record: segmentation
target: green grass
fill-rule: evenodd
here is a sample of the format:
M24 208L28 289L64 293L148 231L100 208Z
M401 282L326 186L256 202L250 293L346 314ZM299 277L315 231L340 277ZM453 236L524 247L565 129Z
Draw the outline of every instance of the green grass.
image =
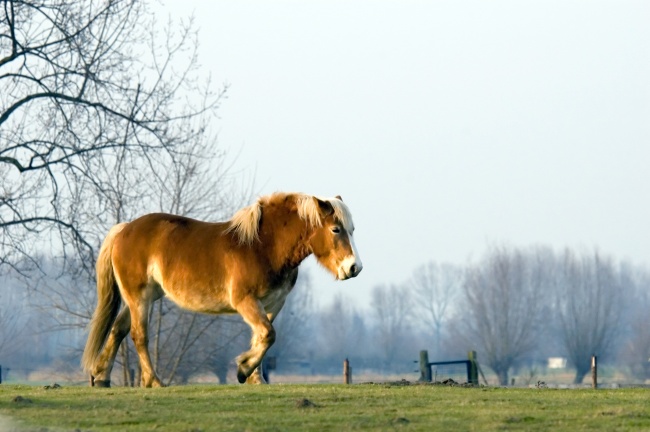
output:
M64 387L57 389L29 386L0 385L0 430L41 431L209 431L216 430L239 431L292 431L388 430L465 431L502 430L600 430L605 431L650 430L650 389L574 389L472 388L414 385L368 384L354 385L275 385L268 386L180 386L160 389ZM30 401L13 401L18 395Z

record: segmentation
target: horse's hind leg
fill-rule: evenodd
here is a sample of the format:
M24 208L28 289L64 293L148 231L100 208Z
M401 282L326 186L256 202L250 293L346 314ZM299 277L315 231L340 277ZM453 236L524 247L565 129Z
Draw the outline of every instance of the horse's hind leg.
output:
M138 302L133 299L125 299L129 305L131 312L131 336L138 354L142 371L141 378L141 387L162 387L163 385L154 371L148 349L148 327L149 311L152 300L156 299L144 292Z
M260 364L265 353L275 341L275 332L260 302L256 299L252 297L246 297L238 303L235 307L245 321L252 329L251 349L241 354L237 359L238 368L237 375L238 381L242 383L246 382L247 378L252 375L255 370Z
M131 321L129 307L124 307L118 315L116 319L103 349L99 357L96 365L91 374L92 378L92 385L98 387L110 387L110 376L118 349L123 339L129 333Z

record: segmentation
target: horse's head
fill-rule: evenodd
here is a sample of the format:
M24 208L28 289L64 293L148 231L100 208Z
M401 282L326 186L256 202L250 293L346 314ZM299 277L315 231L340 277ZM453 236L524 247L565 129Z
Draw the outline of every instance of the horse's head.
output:
M321 223L314 228L314 233L310 240L310 246L317 260L340 280L344 280L357 276L363 268L362 263L355 245L353 236L354 228L350 211L338 195L336 198L326 199L313 198L317 204Z

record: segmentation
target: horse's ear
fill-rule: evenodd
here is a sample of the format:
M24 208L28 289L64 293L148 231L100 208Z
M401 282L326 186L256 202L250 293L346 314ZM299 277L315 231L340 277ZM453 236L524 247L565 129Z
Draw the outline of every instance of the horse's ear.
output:
M336 195L338 196L334 197L341 201L343 201L342 197L340 195Z
M321 217L326 217L334 213L334 209L331 203L327 201L318 199L319 198L314 197L315 202L316 201Z

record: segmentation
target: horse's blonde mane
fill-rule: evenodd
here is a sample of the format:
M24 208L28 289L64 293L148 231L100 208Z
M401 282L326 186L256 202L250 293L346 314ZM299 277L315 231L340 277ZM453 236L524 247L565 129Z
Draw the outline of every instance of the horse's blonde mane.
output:
M235 232L241 244L250 244L259 239L259 224L262 213L262 208L269 203L273 201L286 199L287 196L294 194L299 217L304 220L312 227L318 227L322 226L318 205L313 196L301 193L291 194L278 192L270 195L260 197L256 202L236 212L231 219L227 232ZM347 231L351 233L354 229L351 214L347 206L338 198L329 198L315 197L320 200L329 202L333 206L335 218L339 220Z
M258 239L259 226L259 222L262 214L260 200L248 206L241 209L234 214L230 221L230 225L227 229L226 232L234 231L238 238L241 244L249 244Z

